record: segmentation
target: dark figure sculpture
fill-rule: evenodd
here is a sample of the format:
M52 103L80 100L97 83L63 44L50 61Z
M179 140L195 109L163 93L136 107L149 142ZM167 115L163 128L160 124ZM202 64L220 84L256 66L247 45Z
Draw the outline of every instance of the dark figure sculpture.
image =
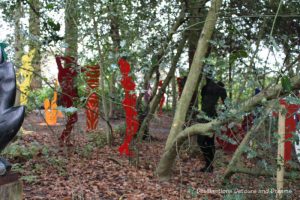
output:
M201 94L202 98L201 109L208 117L212 118L216 118L217 116L216 106L218 102L219 98L221 98L224 104L224 102L227 96L226 91L222 82L216 83L210 78L206 77L206 84L202 89ZM203 152L205 160L205 167L200 170L203 172L213 172L213 168L212 163L215 154L215 150L214 137L211 137L198 135L197 138L198 145L200 146L202 152ZM208 122L207 120L203 119L202 118L201 122L204 123Z
M21 126L23 122L25 113L25 107L23 106L13 107L14 105L16 94L16 80L14 68L12 64L8 62L5 62L3 49L4 48L0 47L0 153L14 137L17 133ZM10 163L2 158L0 158L0 175L2 175L9 171L11 167Z
M77 89L75 85L75 77L77 76L77 72L75 68L77 65L74 58L69 56L65 57L60 56L56 56L56 61L58 68L58 80L62 89L62 93L60 101L61 105L67 108L72 107L74 99L79 97L78 96ZM72 146L72 143L70 141L70 135L75 123L76 123L78 119L77 112L75 112L69 116L68 117L67 124L60 137L60 141L64 144L69 145L67 146ZM65 61L64 66L63 68L62 61Z

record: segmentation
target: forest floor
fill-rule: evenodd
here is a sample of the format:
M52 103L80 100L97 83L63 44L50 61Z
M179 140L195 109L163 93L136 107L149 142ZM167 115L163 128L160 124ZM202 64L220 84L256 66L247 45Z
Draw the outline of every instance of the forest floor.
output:
M24 199L36 200L40 199L83 200L98 200L122 199L141 200L164 199L168 200L187 199L274 199L276 193L271 189L276 187L274 178L255 177L247 175L234 175L227 187L221 184L223 174L232 155L223 153L221 149L217 148L214 173L204 173L198 172L204 163L201 153L190 155L187 150L182 150L174 168L172 178L167 182L159 181L154 172L163 151L164 146L172 121L172 117L166 113L161 117L153 119L149 130L155 140L137 145L139 152L139 159L130 160L126 157L119 155L118 148L123 140L120 133L124 132L124 119L111 120L115 137L112 148L104 144L104 122L100 120L99 127L101 134L87 134L85 130L85 116L83 112L79 112L79 119L72 133L72 141L76 144L72 148L59 147L58 138L64 127L64 119L60 119L57 126L48 127L39 112L28 114L23 124L21 137L10 147L10 153L15 155L9 160L14 163L13 170L21 173L24 189ZM284 187L288 190L286 194L288 199L300 199L300 180L287 180ZM261 194L250 194L254 192Z

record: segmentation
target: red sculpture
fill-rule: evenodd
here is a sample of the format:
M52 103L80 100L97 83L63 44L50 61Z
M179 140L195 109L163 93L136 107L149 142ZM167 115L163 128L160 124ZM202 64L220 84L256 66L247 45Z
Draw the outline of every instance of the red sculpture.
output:
M223 140L222 138L218 137L216 137L217 142L218 142L224 151L230 153L234 152L236 150L240 143L243 139L245 135L250 129L253 125L253 117L255 117L251 114L247 114L249 115L244 116L244 118L241 125L235 125L234 127L230 128L229 128L227 123L225 126L226 129L221 131L221 134L226 136L234 141L234 143L232 143L227 140Z
M160 101L159 111L159 115L162 116L163 111L162 110L165 100L165 95L163 94ZM163 82L164 81L160 80L158 85L160 89L162 87L163 83Z
M89 96L87 102L86 108L87 122L86 120L87 127L87 131L91 131L96 130L98 124L99 116L99 98L96 92L92 92L94 90L99 87L99 83L100 69L98 65L94 65L96 66L89 66L85 67L87 68L86 74L87 80L86 80L89 87L88 89L89 93L91 92L93 93L89 94Z
M58 68L58 80L62 89L61 102L62 106L66 107L68 108L73 106L73 99L78 98L77 89L75 85L75 77L77 76L77 72L75 68L76 64L76 62L74 58L69 56L64 57L60 56L56 56L56 61ZM60 141L65 144L70 145L68 146L72 145L70 141L70 135L74 125L77 121L78 120L77 111L69 116L68 117L66 126L62 133L60 137ZM64 66L63 68L62 61L64 61Z
M284 161L286 162L291 160L292 150L292 141L290 140L293 136L292 133L296 131L297 121L296 121L294 116L296 115L298 110L300 109L300 105L292 104L288 104L285 100L281 99L280 100L280 104L284 106L286 109L287 110L285 124L285 141L286 141L284 145Z
M119 151L120 155L124 154L128 156L132 156L134 154L130 151L129 147L131 140L138 130L139 126L138 118L138 114L136 108L136 102L137 98L135 94L134 93L135 88L135 84L133 80L129 75L130 70L130 66L126 59L122 58L121 58L118 63L120 67L120 70L122 74L122 77L121 84L124 89L125 93L125 97L122 103L123 107L125 111L126 121L126 128L125 137L123 143L119 148Z
M178 98L180 98L183 90L184 82L185 77L177 77L178 91Z

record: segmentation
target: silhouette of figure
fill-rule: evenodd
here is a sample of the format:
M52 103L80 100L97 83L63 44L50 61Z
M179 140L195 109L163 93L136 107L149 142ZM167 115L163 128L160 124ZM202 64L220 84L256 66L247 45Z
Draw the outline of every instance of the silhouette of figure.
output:
M21 126L23 122L25 113L25 107L23 106L13 107L14 105L16 93L16 78L14 68L12 64L8 62L5 62L4 52L2 46L0 46L0 153L14 137L17 133ZM0 157L0 175L4 175L11 168L11 164L7 161Z
M61 101L61 105L67 108L72 107L73 105L73 100L78 97L77 89L75 85L75 77L77 76L77 72L75 68L76 64L76 62L74 58L69 56L64 57L60 56L56 56L56 61L58 68L58 80L62 89ZM78 119L77 112L75 112L69 116L68 117L66 126L62 133L60 137L60 141L64 144L69 145L67 146L72 146L72 143L70 141L70 135L75 123L76 123ZM66 62L63 68L62 61Z
M201 109L208 117L212 118L216 118L217 116L216 106L218 102L219 98L221 98L224 104L224 102L227 96L226 91L222 82L216 83L210 78L207 75L206 80L206 85L202 88L201 95L202 96ZM212 163L215 154L215 150L214 137L211 137L198 135L197 137L197 141L200 148L203 153L205 160L205 167L200 170L200 171L205 172L213 172L213 168ZM206 120L201 118L201 122L204 123L209 122Z

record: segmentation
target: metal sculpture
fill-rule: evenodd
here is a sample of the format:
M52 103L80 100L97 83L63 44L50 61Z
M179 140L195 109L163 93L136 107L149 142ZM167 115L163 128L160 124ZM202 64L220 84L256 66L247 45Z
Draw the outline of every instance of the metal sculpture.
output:
M22 65L17 74L17 78L20 80L19 83L19 88L21 92L20 99L20 104L22 105L26 105L28 100L28 93L29 95L31 80L32 82L33 72L34 68L33 68L31 63L34 57L35 53L35 49L32 49L29 53L22 56Z
M87 132L91 131L96 130L98 124L99 116L99 98L95 90L99 87L99 83L100 69L98 65L94 65L96 66L89 66L85 67L87 68L86 74L87 80L86 80L89 87L88 89L89 95L87 101L86 109L87 121L86 120L87 126Z
M6 55L4 51L5 44L0 44L0 153L14 137L17 133L21 126L23 122L25 113L25 107L23 106L13 107L14 105L16 94L16 78L14 68L10 62L6 62ZM11 169L11 164L3 158L0 158L0 175L4 175L8 171Z
M130 156L134 154L130 151L129 147L131 140L138 130L139 126L138 115L136 108L136 102L137 98L135 93L134 95L135 88L135 84L131 76L129 76L130 70L130 66L128 62L127 62L125 58L121 58L118 63L120 67L120 70L122 74L122 77L121 84L124 89L125 93L125 97L122 103L125 111L126 121L126 128L125 137L123 143L119 148L119 152L121 155L125 153L125 155Z
M294 104L288 104L284 99L280 99L280 104L284 106L286 108L287 114L286 112L285 128L285 132L284 157L284 161L287 162L291 160L292 152L292 142L293 134L296 130L297 121L295 120L295 116L297 116L297 111L299 110L300 106L300 105Z
M49 126L56 125L57 123L57 118L59 117L63 117L63 115L61 111L57 109L57 101L58 97L57 92L57 87L58 83L56 81L55 85L55 88L52 101L48 100L50 99L46 99L44 100L45 118L47 125L51 125Z
M62 89L61 102L62 106L69 108L73 106L73 103L74 99L78 98L77 88L76 87L75 82L75 78L77 75L76 66L77 66L76 62L74 58L69 56L64 57L60 56L56 56L56 61L58 68L58 80L60 85ZM60 137L60 141L68 146L72 146L72 143L70 141L70 136L75 123L76 123L78 119L77 112L75 112L68 116L68 117L66 126L62 133ZM64 62L64 68L62 63L62 62Z

